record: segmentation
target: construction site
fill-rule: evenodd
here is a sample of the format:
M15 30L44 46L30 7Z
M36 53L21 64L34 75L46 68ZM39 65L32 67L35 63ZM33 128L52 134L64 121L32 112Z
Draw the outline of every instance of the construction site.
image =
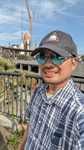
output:
M10 46L10 44L9 42L9 47L0 46L0 54L1 56L5 55L6 57L16 59L18 54L23 55L25 55L30 56L30 55L33 50L34 49L38 46L36 44L35 47L33 47L34 43L33 45L33 40L32 25L32 20L34 17L33 18L33 13L34 12L30 13L29 4L28 6L28 2L29 1L25 0L27 10L27 14L29 18L29 27L28 27L30 31L30 38L28 34L29 33L25 33L25 35L23 35L23 10L22 10L21 25L21 43L17 44L19 45L14 44ZM22 4L23 2L23 0L22 0Z

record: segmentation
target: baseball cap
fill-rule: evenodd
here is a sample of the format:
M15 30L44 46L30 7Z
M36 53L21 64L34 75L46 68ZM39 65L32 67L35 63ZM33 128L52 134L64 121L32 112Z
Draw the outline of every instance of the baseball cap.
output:
M77 49L75 44L71 36L68 34L61 31L56 30L52 32L51 32L44 37L41 42L39 46L39 47L34 50L33 51L31 55L32 56L36 55L39 51L40 53L40 49L42 52L42 49L47 49L51 50L60 55L64 57L69 56L71 54L75 56L76 58L77 56Z

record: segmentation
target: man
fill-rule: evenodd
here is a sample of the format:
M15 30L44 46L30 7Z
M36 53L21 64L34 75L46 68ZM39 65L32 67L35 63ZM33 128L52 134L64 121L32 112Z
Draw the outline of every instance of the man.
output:
M77 52L76 47L71 36L63 32L57 30L52 32L45 36L41 42L39 47L32 52L32 56L33 56L37 54L37 60L39 64L41 75L45 83L35 89L33 95L29 104L26 110L26 115L29 119L29 123L26 130L22 141L18 149L19 150L73 150L84 150L84 97L83 93L81 93L74 84L72 78L71 80L71 75L72 71L74 71L77 65Z

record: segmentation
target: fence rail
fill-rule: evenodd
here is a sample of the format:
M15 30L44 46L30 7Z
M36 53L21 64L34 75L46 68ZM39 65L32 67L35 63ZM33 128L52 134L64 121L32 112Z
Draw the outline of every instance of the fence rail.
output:
M41 84L45 82L43 81L41 76L37 74L25 74L25 88L23 85L23 74L21 73L6 72L0 71L0 112L3 113L7 114L8 115L13 116L17 118L19 118L20 122L25 121L26 119L24 115L25 110L27 105L29 102L33 92L33 80L34 78L34 83ZM72 76L74 82L79 89L83 92L84 92L84 77Z
M0 91L0 112L5 113L5 114L14 116L20 118L20 122L22 121L23 115L22 117L23 105L23 75L24 74L20 73L6 72L0 71L0 84L1 82ZM18 79L20 76L21 80L20 78L21 82L21 84L19 87L18 83ZM20 102L18 104L18 98Z

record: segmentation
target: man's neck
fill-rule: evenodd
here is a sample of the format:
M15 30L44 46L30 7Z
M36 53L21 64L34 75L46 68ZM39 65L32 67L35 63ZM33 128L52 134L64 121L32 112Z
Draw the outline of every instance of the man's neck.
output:
M48 84L47 90L47 94L52 94L53 95L62 88L68 83L70 79L67 81L63 83L65 84L61 83L63 84L59 83L61 84Z

